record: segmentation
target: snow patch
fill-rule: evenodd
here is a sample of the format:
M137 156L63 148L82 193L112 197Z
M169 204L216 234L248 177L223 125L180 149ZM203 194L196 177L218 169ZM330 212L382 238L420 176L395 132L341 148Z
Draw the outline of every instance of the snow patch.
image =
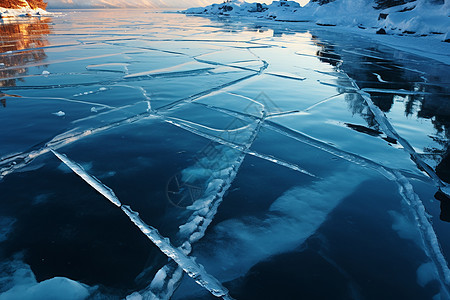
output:
M15 261L7 262L0 266L1 274L0 283L0 292L3 291L0 295L0 300L39 300L43 299L50 300L57 300L61 299L70 300L82 300L87 298L90 294L88 286L64 277L56 277L41 282L37 282L35 277L29 266L20 261L16 260Z

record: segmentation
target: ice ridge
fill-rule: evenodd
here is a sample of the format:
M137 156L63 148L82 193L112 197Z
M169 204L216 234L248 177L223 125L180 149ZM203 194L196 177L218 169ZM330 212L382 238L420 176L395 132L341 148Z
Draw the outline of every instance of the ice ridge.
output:
M221 285L219 281L205 271L203 266L197 263L180 249L173 246L168 238L162 236L157 229L147 224L140 218L138 213L132 210L129 206L123 205L121 203L112 190L93 176L89 174L77 163L71 160L66 156L55 151L51 150L54 155L70 168L87 183L115 205L119 207L140 230L144 234L169 258L176 262L183 270L201 286L208 290L212 294L217 297L221 297L224 299L232 299L227 289Z

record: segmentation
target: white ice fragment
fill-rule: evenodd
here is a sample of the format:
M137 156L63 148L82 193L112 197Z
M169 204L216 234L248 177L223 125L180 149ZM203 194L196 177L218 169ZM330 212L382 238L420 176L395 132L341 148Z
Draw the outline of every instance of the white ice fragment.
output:
M378 73L374 73L372 74L376 76L378 81L382 83L387 83L387 81L383 80L381 76L382 75L376 74Z
M154 277L153 281L151 283L151 288L154 289L161 289L163 286L167 275L166 274L165 270L162 267L156 274Z
M180 232L181 234L186 235L193 232L197 229L199 224L204 220L204 218L200 216L196 216L193 220L183 225L179 226Z
M57 112L52 114L59 117L62 117L66 115L65 112L61 111L59 111Z
M100 89L99 87L99 91L105 91L108 89L104 87L101 87Z
M46 70L45 69L42 73L42 75L50 75L50 72Z

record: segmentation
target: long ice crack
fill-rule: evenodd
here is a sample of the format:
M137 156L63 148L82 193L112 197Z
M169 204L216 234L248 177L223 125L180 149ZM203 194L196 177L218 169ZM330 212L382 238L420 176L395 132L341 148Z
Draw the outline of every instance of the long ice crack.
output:
M96 178L88 173L77 163L71 160L65 155L59 153L52 149L51 150L53 154L71 169L87 183L106 198L112 203L120 208L139 229L143 233L168 257L174 261L192 278L201 286L206 289L212 294L217 297L221 297L224 299L232 299L227 289L215 278L206 271L203 266L195 262L195 260L187 255L180 249L173 246L168 238L162 236L157 229L147 224L140 218L138 213L132 210L129 206L123 205L114 193L113 190L102 183Z

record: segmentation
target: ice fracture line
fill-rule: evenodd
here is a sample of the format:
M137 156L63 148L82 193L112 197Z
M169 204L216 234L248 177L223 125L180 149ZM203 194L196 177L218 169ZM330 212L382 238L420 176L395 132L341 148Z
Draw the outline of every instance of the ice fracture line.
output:
M169 258L176 262L183 270L201 286L206 289L215 296L228 300L232 299L227 289L221 285L219 281L205 271L203 266L195 262L195 260L187 255L180 249L173 246L168 238L162 236L157 229L147 224L140 218L138 213L132 210L129 206L123 205L114 193L113 190L102 183L96 178L85 171L81 165L71 160L66 156L57 152L52 149L51 152L81 178L98 192L123 211L128 217L152 243L156 246Z

